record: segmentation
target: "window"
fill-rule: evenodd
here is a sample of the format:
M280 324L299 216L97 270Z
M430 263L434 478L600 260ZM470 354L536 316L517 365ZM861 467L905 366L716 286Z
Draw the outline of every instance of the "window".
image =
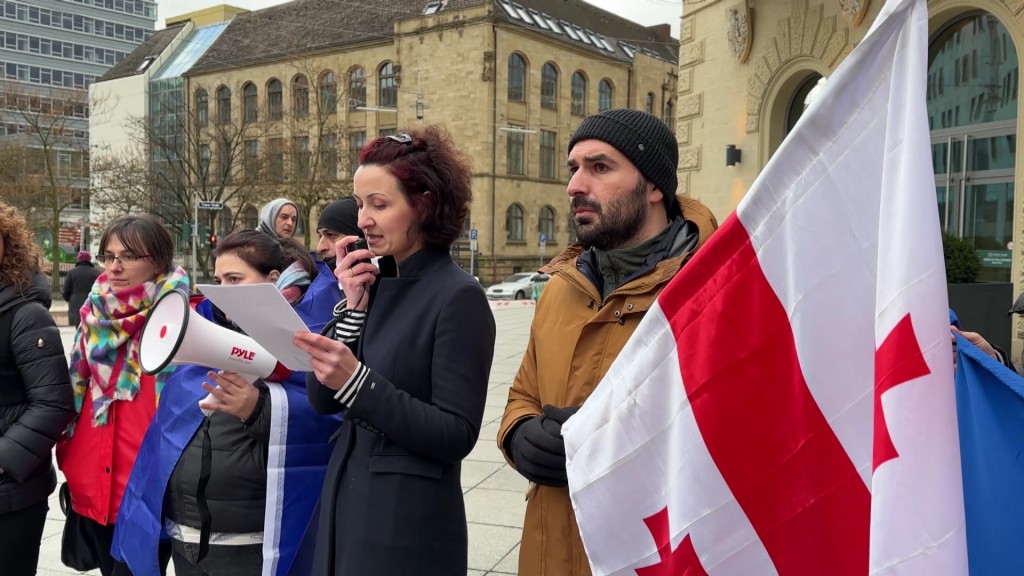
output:
M267 86L267 93L268 119L272 121L277 121L282 119L283 113L283 92L282 83L276 79L272 79Z
M201 144L199 150L199 179L204 182L208 181L210 173L211 151L208 144Z
M506 132L507 146L507 173L513 175L525 175L525 170L524 152L525 148L525 127L513 125L509 125L510 130Z
M304 118L308 116L309 112L309 80L303 75L299 75L294 78L292 83L293 101L293 113L296 118Z
M356 67L350 72L349 81L349 108L353 109L366 106L366 77L365 70L361 67Z
M518 102L525 101L526 67L525 59L519 53L514 53L509 56L508 65L508 100Z
M319 92L319 98L320 112L326 114L335 114L337 107L337 79L333 72L328 70L321 74L318 88Z
M378 137L385 137L395 135L397 132L397 128L381 128L378 132Z
M293 148L294 176L297 181L309 180L310 176L310 163L309 140L309 136L297 136L293 138Z
M247 181L258 181L259 175L258 140L254 139L245 140L244 147L245 155L243 168L244 170L244 176Z
M674 131L675 122L674 121L674 103L672 99L668 99L665 103L664 117L664 121L667 126Z
M541 130L540 135L540 178L546 178L553 179L557 178L556 149L557 133L553 131Z
M578 71L573 74L571 81L571 114L582 116L586 115L586 107L585 103L586 95L587 83L586 79L581 72Z
M653 92L649 92L646 97L645 110L647 113L652 114L654 113L654 104L655 96Z
M231 90L225 86L221 86L216 92L217 104L217 123L223 125L230 124L231 120Z
M359 153L366 144L366 131L349 132L349 143L348 172L350 176L354 173L359 164Z
M227 235L233 231L232 220L232 213L230 207L224 206L218 213L217 217L218 221L218 234L223 235Z
M220 182L228 183L232 181L233 177L232 157L230 143L226 141L220 141L217 148L218 158L218 168L220 172Z
M242 215L243 229L256 229L258 225L258 211L256 207L251 205L249 205L244 208Z
M550 62L545 64L542 68L541 87L541 107L549 109L557 109L558 89L558 69Z
M258 117L258 94L256 86L250 82L243 85L243 121L247 123L257 121Z
M614 90L611 82L607 79L602 79L599 85L599 98L598 103L599 107L598 111L603 112L609 110L613 107L613 98Z
M284 143L282 138L271 138L267 140L268 166L268 174L271 181L275 182L279 182L283 181L284 171Z
M393 63L388 61L380 66L378 74L378 80L379 84L378 91L378 103L380 107L393 108L397 108L397 80Z
M337 179L337 133L321 135L318 151L320 163L320 169L322 178L326 180L333 180Z
M555 210L550 206L543 206L540 211L538 223L538 228L539 234L544 235L546 242L550 243L554 243L555 235Z
M198 128L204 128L208 126L209 122L209 108L208 95L206 91L201 89L196 92L195 98L196 108L196 123Z
M524 240L524 209L518 204L513 204L506 210L506 241L518 241L520 242Z

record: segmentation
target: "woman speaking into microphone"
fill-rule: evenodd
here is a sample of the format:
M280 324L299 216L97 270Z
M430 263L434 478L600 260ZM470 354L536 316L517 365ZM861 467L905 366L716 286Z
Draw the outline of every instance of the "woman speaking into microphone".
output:
M462 232L471 199L471 173L467 160L439 129L430 127L375 139L361 151L354 182L359 227L365 234L369 249L346 250L357 240L353 235L339 240L336 275L348 300L322 335L296 334L295 343L310 354L313 371L306 382L310 402L318 412L346 414L337 438L324 483L312 574L318 576L465 575L468 551L466 516L460 480L461 461L472 451L480 430L495 339L494 319L480 285L453 262L449 249ZM377 265L365 259L379 256Z

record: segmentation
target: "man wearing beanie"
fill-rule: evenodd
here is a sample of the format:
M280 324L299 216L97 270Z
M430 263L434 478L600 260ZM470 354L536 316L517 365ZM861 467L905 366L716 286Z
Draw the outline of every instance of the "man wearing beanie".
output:
M653 115L630 109L614 109L585 118L571 137L567 162L572 175L567 190L578 241L540 269L551 276L538 302L527 350L511 387L497 442L510 464L531 482L519 558L519 575L589 576L590 572L568 493L562 425L591 394L663 288L718 226L713 214L695 199L677 195L678 142L665 124Z
M266 204L260 209L260 218L257 229L278 238L292 238L297 231L298 221L298 211L296 205L286 198L278 198Z
M96 279L101 273L92 263L92 255L87 251L82 250L78 253L75 266L66 275L62 288L62 296L68 303L68 322L70 327L77 327L80 322L80 310L88 296Z
M357 226L358 210L354 197L349 196L336 201L326 206L319 216L316 229L319 239L316 249L317 254L321 261L327 265L333 277L333 270L336 266L335 243L345 236L356 236L363 237L363 231Z

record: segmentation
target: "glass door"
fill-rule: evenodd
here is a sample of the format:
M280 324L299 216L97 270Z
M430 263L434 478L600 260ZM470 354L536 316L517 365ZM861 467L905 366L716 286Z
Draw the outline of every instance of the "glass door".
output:
M944 231L955 236L972 239L982 264L978 281L1009 281L1012 256L1014 186L1013 177L1016 142L1015 124L994 123L969 127L971 131L932 131L932 154L939 214Z

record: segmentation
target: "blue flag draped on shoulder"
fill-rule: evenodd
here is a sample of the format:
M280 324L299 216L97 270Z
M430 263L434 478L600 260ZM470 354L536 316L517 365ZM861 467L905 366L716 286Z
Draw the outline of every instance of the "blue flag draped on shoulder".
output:
M1024 426L1024 378L989 356L957 334L956 396L960 438L969 566L971 575L1006 574L1024 574L1024 558L1019 551L1020 538L1024 530L1024 501L1020 493L1024 480L1024 459L1020 458Z
M315 414L307 400L305 390L305 373L299 371L282 383L269 385L271 417L270 443L268 447L266 508L263 541L263 576L281 576L298 573L305 561L300 557L301 544L308 529L316 526L313 520L331 449L330 439L340 423L340 417ZM168 481L185 448L205 418L197 403L208 394L201 386L209 369L201 366L179 366L165 386L157 412L146 433L126 488L116 523L112 551L114 557L128 564L135 576L159 576L158 544L163 535L162 506ZM210 302L204 301L197 306L197 311L209 320L213 318ZM310 326L311 320L301 312L300 317Z

